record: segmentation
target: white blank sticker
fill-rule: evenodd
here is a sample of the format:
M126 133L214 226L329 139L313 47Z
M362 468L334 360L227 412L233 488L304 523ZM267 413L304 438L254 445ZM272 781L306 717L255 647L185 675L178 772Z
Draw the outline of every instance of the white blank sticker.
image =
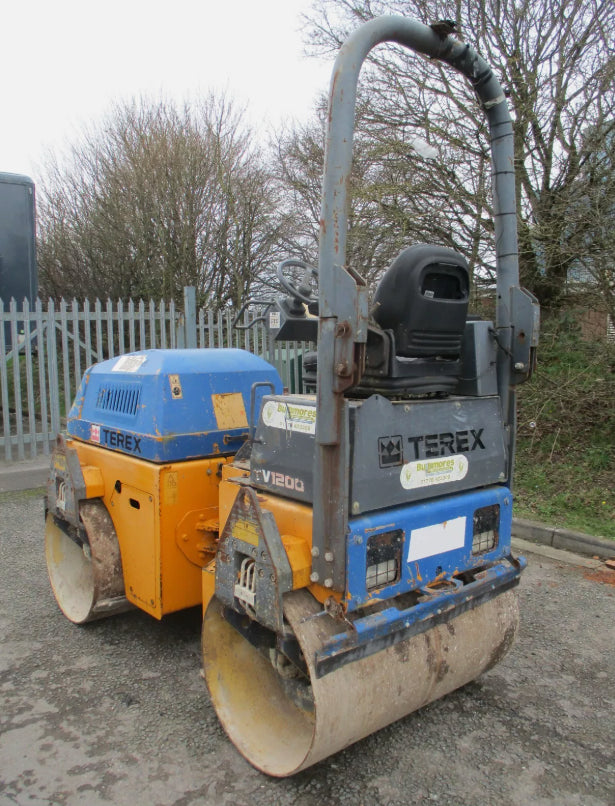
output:
M463 547L465 542L466 517L460 517L450 520L417 529L411 531L408 562L418 560Z
M147 359L147 355L129 355L122 355L116 362L112 369L113 372L130 372L132 373L137 372L142 365Z

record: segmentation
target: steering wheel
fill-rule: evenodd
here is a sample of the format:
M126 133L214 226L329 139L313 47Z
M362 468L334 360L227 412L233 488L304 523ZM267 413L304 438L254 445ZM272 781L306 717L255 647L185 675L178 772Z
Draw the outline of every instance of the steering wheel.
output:
M316 300L312 290L311 283L312 278L318 280L318 270L301 259L294 258L290 258L279 262L277 269L277 276L280 283L284 290L288 292L292 297L308 305ZM286 270L292 268L298 268L304 271L302 279L297 283L287 278L285 274Z

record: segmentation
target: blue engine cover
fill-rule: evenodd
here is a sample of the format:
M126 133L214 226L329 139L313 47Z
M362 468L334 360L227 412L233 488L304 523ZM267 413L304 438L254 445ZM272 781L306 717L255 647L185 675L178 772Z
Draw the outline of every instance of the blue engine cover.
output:
M257 388L255 417L258 417L261 397L273 388L277 394L282 392L282 383L276 370L262 359L246 351L230 349L147 350L114 358L95 365L86 371L68 417L67 433L75 438L154 462L169 462L237 452L248 430L252 386L257 383L271 384Z

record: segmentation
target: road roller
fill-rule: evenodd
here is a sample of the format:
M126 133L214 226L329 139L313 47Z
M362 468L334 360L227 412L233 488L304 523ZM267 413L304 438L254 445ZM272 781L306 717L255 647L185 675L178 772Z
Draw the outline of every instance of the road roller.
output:
M60 609L78 625L137 607L158 619L187 607L202 606L203 673L214 708L231 741L251 764L268 775L289 777L472 680L498 662L511 646L518 626L517 587L525 562L511 552L516 386L531 377L538 336L538 306L533 296L519 286L512 126L503 90L490 68L470 46L403 17L380 17L364 24L342 46L333 69L326 139L318 267L290 257L278 266L282 294L267 303L263 317L274 339L314 342L316 350L303 356L301 391L287 393L275 368L260 357L238 349L146 350L103 361L86 372L52 458L46 498L46 556L51 584ZM462 73L471 83L487 119L491 142L497 282L494 322L468 313L470 278L466 256L434 243L408 245L384 272L372 296L358 267L346 263L347 209L357 83L361 65L373 46L391 41Z

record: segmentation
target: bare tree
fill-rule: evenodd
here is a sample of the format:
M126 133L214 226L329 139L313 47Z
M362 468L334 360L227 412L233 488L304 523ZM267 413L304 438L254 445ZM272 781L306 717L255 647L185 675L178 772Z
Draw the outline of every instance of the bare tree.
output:
M267 273L277 258L284 221L269 171L240 115L226 99L211 97L198 106L179 109L172 103L139 101L115 108L101 126L89 132L71 150L67 161L51 156L46 165L46 178L39 192L39 263L42 289L53 296L84 295L103 297L134 296L180 298L184 284L197 286L199 304L217 308L241 303L255 279Z
M576 197L567 212L567 219L565 245L570 255L570 269L568 277L568 288L578 298L584 296L589 307L601 309L609 315L611 322L615 323L615 232L613 225L615 214L615 127L611 125L601 132L591 129L584 133L585 149L589 154L580 173L576 188Z
M364 131L362 116L365 105L359 101L357 115L359 120L350 185L351 207L349 214L350 236L347 251L347 261L360 271L368 281L373 281L392 259L407 243L407 221L401 221L399 227L383 226L383 219L394 219L393 200L400 191L392 175L394 159L383 151L380 143ZM316 260L318 241L323 166L326 107L323 99L312 122L298 126L280 135L275 145L277 156L275 168L281 194L285 196L289 216L293 221L293 240L290 246L292 252L312 261Z
M317 52L334 52L358 23L383 13L397 13L429 23L446 17L456 21L461 37L474 46L496 70L507 93L514 119L522 281L538 294L543 304L559 304L570 269L589 247L589 234L595 221L588 205L580 216L579 196L596 199L595 175L588 167L595 153L605 149L615 121L615 52L611 33L615 23L615 5L609 0L461 0L443 3L431 0L317 0L308 23L309 42ZM362 89L365 105L359 118L362 134L372 144L374 157L380 152L382 166L368 191L378 202L379 225L389 231L401 227L410 238L431 239L462 251L479 276L490 278L494 250L488 152L484 115L465 80L443 65L388 45L372 50ZM602 215L615 209L615 199L602 183L599 193ZM437 159L424 159L413 146L422 139L432 146Z

